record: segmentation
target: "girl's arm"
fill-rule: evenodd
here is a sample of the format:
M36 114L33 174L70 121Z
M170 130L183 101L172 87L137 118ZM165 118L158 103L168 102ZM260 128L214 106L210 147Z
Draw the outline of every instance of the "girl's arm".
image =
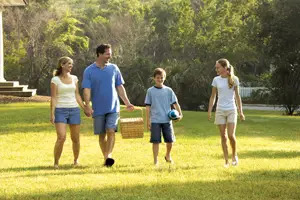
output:
M208 120L211 120L211 114L213 106L215 102L216 97L217 89L218 88L214 87L213 86L211 96L209 101L208 116Z
M56 102L57 90L57 86L53 83L52 82L50 86L51 90L51 94L50 109L50 121L53 125L54 124L55 118L55 112Z
M241 98L239 94L239 90L238 86L236 86L234 87L235 93L235 98L237 103L238 109L239 114L240 118L242 121L245 120L245 117L243 113L242 107L242 103Z

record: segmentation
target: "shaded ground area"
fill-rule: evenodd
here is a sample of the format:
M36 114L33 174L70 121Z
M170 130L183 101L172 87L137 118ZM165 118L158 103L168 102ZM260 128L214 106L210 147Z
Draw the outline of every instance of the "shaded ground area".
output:
M18 97L12 96L0 95L0 103L3 104L8 103L25 102L50 102L51 97L49 96L43 96L37 95L30 97Z

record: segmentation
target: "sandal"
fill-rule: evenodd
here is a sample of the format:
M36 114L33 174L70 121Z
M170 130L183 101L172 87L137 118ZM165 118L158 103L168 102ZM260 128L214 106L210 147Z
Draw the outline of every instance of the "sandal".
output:
M170 163L171 164L175 163L174 162L172 159L168 160L165 155L165 158L166 162Z

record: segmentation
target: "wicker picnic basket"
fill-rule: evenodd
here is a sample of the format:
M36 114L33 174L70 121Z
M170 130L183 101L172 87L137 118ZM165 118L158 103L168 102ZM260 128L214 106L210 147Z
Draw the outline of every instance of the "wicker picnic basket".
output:
M144 134L144 127L143 116L143 112L142 108L139 108L135 107L135 109L141 110L141 117L131 118L124 118L120 117L120 128L121 134L123 139L138 138L143 138Z

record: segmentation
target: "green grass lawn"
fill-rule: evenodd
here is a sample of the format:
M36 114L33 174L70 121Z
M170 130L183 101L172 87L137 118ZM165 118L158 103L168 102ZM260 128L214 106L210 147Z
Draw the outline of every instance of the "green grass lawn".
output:
M255 111L245 111L246 121L239 124L237 129L238 149L240 164L236 167L224 168L219 135L217 129L213 123L207 121L207 113L201 112L184 112L184 119L180 122L175 124L176 141L172 153L175 164L171 166L164 161L165 145L160 145L160 168L155 168L152 164L152 151L148 131L143 139L130 139L125 140L117 133L114 155L117 163L111 168L102 167L103 160L98 143L98 137L93 135L92 126L92 119L82 116L80 167L75 169L71 166L73 158L69 133L66 141L58 170L53 170L53 149L56 138L55 128L49 122L49 105L45 103L18 103L16 104L0 104L0 199L146 199L249 199L300 199L300 117L292 117L284 116L279 112ZM122 116L129 116L125 111Z

